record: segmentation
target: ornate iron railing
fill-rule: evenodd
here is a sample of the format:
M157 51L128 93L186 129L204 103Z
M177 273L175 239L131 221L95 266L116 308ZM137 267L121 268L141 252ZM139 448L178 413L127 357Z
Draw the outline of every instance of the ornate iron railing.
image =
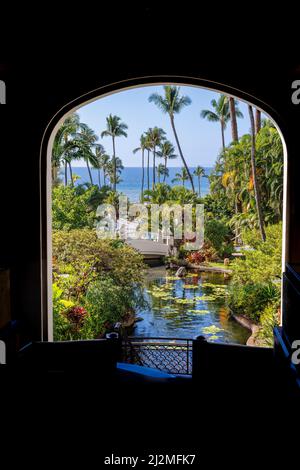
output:
M193 339L177 338L143 337L128 337L123 339L122 351L123 361L128 363L140 365L157 369L168 373L190 375L192 374L192 347Z

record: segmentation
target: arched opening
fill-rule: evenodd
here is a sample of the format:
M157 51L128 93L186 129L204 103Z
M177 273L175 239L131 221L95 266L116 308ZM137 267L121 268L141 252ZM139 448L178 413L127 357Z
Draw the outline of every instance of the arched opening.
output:
M234 90L221 84L205 82L206 81L183 77L178 78L168 77L148 78L143 78L128 82L119 83L103 89L93 91L87 96L81 97L75 102L69 104L57 114L50 123L46 133L44 147L47 142L47 182L45 186L45 192L47 204L43 242L44 240L44 253L45 263L43 273L44 300L43 325L45 339L53 339L52 298L52 249L51 245L52 233L51 200L52 183L51 168L52 149L57 132L65 120L67 116L78 110L85 108L90 104L113 96L116 98L120 94L136 90L146 90L150 87L155 87L160 93L163 85L170 84L175 86L179 86L183 89L189 87L195 90L207 90L211 95L211 99L220 97L222 94L235 97L242 103L243 109L247 110L248 103L250 103L267 117L272 120L272 124L280 136L282 144L284 161L282 223L283 223L282 234L282 269L284 271L286 247L286 198L287 158L285 144L280 130L276 124L274 112L266 105L238 90ZM204 318L206 308L203 307L202 299L198 304L191 306L197 308L185 309L185 313L190 312L193 318L198 317ZM223 175L223 186L228 193L234 192L234 174ZM185 288L180 292L183 295L182 300L189 300L190 294L186 295L189 290L197 294L196 298L206 294L192 289L194 283L185 281ZM202 333L207 333L212 340L218 340L218 332L222 332L222 327L218 326L214 330L209 327L215 325L209 324L203 327L207 329ZM216 281L215 286L207 295L206 300L210 294L210 298L217 297L218 289L223 289ZM154 284L154 292L156 288L156 298L162 297L161 285ZM233 152L236 150L228 144L228 153ZM178 146L173 134L174 146L178 150ZM182 185L185 183L185 177L181 173ZM204 124L199 115L199 127ZM250 148L250 141L244 144ZM254 184L250 177L249 185ZM214 267L212 262L207 268ZM174 279L179 285L181 281ZM154 173L150 171L153 180ZM174 294L178 299L178 292ZM42 165L46 163L42 159ZM251 201L245 201L250 205ZM236 305L239 299L235 299ZM150 185L152 184L151 177L150 178ZM212 284L210 281L206 284ZM176 179L180 178L179 174ZM250 190L254 190L253 186ZM198 335L202 332L198 331ZM174 173L174 180L176 176Z

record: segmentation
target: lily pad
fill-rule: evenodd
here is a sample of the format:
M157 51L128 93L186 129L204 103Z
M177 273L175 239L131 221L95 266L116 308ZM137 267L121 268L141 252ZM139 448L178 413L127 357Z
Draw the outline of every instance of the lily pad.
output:
M217 335L213 335L209 337L209 341L215 341L219 339L220 337Z
M209 335L213 335L218 332L223 331L223 329L218 327L215 325L210 325L212 326L203 327L202 330L203 333Z
M194 303L194 299L184 299L176 298L175 301L176 303L183 304L190 304Z
M188 313L199 314L208 314L210 313L209 310L201 309L191 309L193 310L189 310Z

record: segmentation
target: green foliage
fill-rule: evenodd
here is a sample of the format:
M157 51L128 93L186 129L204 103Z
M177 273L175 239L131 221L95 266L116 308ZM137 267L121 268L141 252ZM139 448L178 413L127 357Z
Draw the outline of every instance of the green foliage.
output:
M53 314L54 336L54 340L61 340L67 337L70 329L70 323L64 314L67 308L73 306L73 302L69 301L63 299L63 290L61 289L54 282L53 287Z
M86 187L82 185L76 187L57 185L59 186L54 187L52 193L52 207L53 229L56 230L69 230L89 227L92 228L95 223L95 218L97 206L102 203L107 196L107 187L102 188L101 190L96 186L91 186Z
M230 287L229 292L229 300L228 302L229 306L235 314L245 315L254 321L259 322L264 309L277 298L280 293L276 285L269 283L254 283L240 284L236 282L233 282Z
M238 142L233 142L222 151L209 177L211 194L204 198L206 214L208 216L231 221L231 226L238 230L258 228L258 220L254 189L254 183L251 164L251 136L247 134L241 137ZM265 126L260 130L256 137L256 149L255 156L258 184L261 196L261 207L265 224L276 224L281 220L282 214L283 172L283 151L281 139L276 128L268 121Z
M236 260L233 265L234 271L234 277L237 282L242 284L255 282L260 283L272 282L275 280L279 281L281 277L282 223L266 227L266 241L262 242L258 229L252 231L248 230L243 232L242 235L243 239L250 249L244 250L243 252L246 258L245 260Z
M229 228L225 223L215 219L207 220L205 224L205 239L214 249L218 254L221 257L229 256L233 252L233 247L231 239L232 238L232 234Z
M224 191L214 192L206 195L203 199L206 220L211 219L215 219L220 220L225 222L229 222L234 213L232 208L228 203L227 197Z
M258 333L257 337L264 345L272 347L273 345L273 331L274 327L279 325L280 321L280 303L279 298L273 302L270 302L264 309L260 317L260 322L261 328Z
M281 242L282 224L266 227L266 242L262 242L260 235L258 230L243 232L243 238L250 248L244 251L245 259L239 259L233 262L231 266L233 270L233 276L229 291L228 302L229 307L237 314L242 314L257 322L261 329L259 333L259 337L267 346L272 343L273 334L272 329L278 321L278 311L280 304L281 282Z
M114 323L123 319L130 313L134 312L134 308L138 308L139 304L130 284L125 288L121 285L116 285L113 279L109 278L102 279L99 279L90 286L87 292L85 302L86 307L90 314L90 318L87 327L91 332L97 331L101 331L104 325Z
M106 325L122 320L127 314L144 305L143 300L143 278L144 266L142 256L133 249L119 240L98 240L95 231L88 229L67 230L53 231L53 277L55 282L53 286L54 322L54 338L60 340L64 339L95 338L102 332ZM76 307L76 311L81 311L83 306L87 313L82 318L82 323L74 322L74 316L70 310Z

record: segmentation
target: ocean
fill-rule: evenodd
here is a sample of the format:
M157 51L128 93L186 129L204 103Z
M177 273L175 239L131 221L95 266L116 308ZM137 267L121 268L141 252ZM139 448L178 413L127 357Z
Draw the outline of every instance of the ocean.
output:
M138 167L128 167L121 171L121 181L117 186L117 190L123 193L129 198L131 202L139 202L142 178L142 168ZM75 184L82 184L86 182L90 182L89 174L86 167L73 167L73 174L79 177ZM182 185L181 182L172 183L172 179L175 178L175 174L181 172L181 167L169 167L169 177L166 178L166 183L171 185ZM209 193L209 182L208 178L202 177L201 180L201 195L204 196ZM93 184L98 184L98 170L92 169ZM198 191L198 178L194 176L194 182L195 190ZM205 168L205 172L208 176L213 168ZM191 189L191 185L189 181L185 181L185 187ZM152 183L152 168L150 168L150 190ZM147 175L145 169L145 184L144 188L147 189ZM100 177L101 184L103 184L103 175L101 170ZM63 179L64 175L62 170L60 177ZM190 170L192 174L195 168L191 167ZM164 179L161 176L161 181Z

